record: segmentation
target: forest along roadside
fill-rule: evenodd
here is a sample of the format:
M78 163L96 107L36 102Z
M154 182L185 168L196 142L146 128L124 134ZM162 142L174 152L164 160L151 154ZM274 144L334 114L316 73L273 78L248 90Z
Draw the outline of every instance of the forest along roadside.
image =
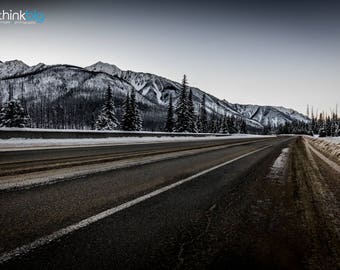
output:
M301 136L287 147L284 148L264 177L254 177L247 175L244 182L224 196L213 209L209 209L206 216L202 220L209 218L209 225L199 238L191 240L190 244L184 245L180 255L181 259L178 268L212 267L216 269L239 269L239 267L252 267L252 269L339 269L339 254L340 249L339 234L339 198L333 190L339 190L339 175L328 168L309 151L305 141ZM337 181L336 187L332 185Z

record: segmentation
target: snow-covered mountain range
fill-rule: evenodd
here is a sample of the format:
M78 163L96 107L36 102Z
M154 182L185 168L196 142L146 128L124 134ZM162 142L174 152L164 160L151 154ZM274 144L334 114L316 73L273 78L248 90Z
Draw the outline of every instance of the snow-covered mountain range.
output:
M85 68L69 65L46 65L41 63L34 66L29 66L21 61L15 60L14 61L0 62L0 101L6 100L8 93L7 89L13 89L15 96L23 95L28 102L37 102L43 98L51 104L58 101L67 99L71 102L72 98L81 99L84 103L102 99L105 90L110 86L113 90L117 106L120 106L127 92L135 88L137 95L137 100L142 110L147 111L159 112L159 115L164 115L170 95L174 98L175 102L181 91L181 84L160 76L148 73L121 70L117 66L105 63L99 62ZM296 120L301 121L308 122L309 120L306 116L296 111L282 107L252 105L232 104L225 100L221 100L206 92L206 104L208 112L213 112L223 115L233 115L245 119L247 125L255 129L261 129L267 125L275 126ZM205 92L197 88L192 88L194 105L198 109L202 97ZM161 123L165 119L158 119ZM95 106L90 108L95 111ZM84 109L90 109L84 106Z

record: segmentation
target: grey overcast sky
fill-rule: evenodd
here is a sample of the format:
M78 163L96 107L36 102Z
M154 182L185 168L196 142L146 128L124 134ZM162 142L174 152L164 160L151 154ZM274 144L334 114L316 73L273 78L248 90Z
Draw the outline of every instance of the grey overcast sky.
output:
M87 66L99 61L115 64L122 69L154 73L178 81L187 73L190 84L229 102L268 105L281 105L305 112L307 103L320 110L330 111L340 100L340 1L267 0L183 1L179 0L167 1L142 0L106 1L56 1L52 4L45 1L2 1L0 3L0 11L5 10L31 9L43 12L46 18L45 23L33 25L0 25L1 36L0 49L0 60L5 61L15 59L19 59L31 65L41 62L48 64L64 63L82 66Z

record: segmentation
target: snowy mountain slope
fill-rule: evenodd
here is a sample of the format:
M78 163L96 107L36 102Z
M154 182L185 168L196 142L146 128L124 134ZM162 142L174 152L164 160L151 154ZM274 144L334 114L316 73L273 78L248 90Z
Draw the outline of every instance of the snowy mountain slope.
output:
M220 114L233 115L245 118L248 125L261 128L264 125L276 125L295 120L304 121L308 121L308 119L294 110L288 109L282 107L281 114L278 107L264 106L250 105L245 107L232 105L226 101L221 101L213 96L207 94L206 99L208 113L216 112ZM150 100L159 104L167 104L169 99L170 94L177 97L180 91L181 85L178 83L162 77L153 74L138 72L117 70L117 66L113 66L111 74L127 80L135 89ZM204 93L204 92L196 88L192 88L194 103L197 109ZM111 69L109 68L110 64L104 64L100 62L86 69L106 72ZM261 108L257 116L252 117L252 106L256 109Z
M149 100L157 104L165 106L168 102L171 94L175 99L179 96L181 89L181 84L153 74L140 72L116 70L118 69L114 65L110 72L109 64L99 62L85 69L106 72L112 75L114 75L130 83L134 88L136 90ZM226 103L213 96L208 94L197 88L192 88L194 105L197 111L199 109L199 105L202 99L204 93L206 94L206 105L208 113L217 113L221 115L225 114L229 116L235 115L236 116L243 117L240 113L236 111ZM245 119L247 124L255 128L263 128L262 124L251 119Z
M48 67L44 65L46 64L40 63L34 66L29 66L22 62L23 61L16 60L12 60L14 61L1 62L0 60L0 79L2 79L7 77L11 77L15 76L34 72L42 69L46 67Z
M111 64L101 62L101 61L98 62L92 65L85 68L86 69L90 71L100 72L104 72L109 74L113 76L120 75L122 71L116 66Z
M117 66L101 62L98 62L90 66L85 68L69 65L58 65L48 66L43 64L39 64L31 67L17 60L0 63L0 88L2 92L0 95L0 99L6 99L7 93L6 89L10 87L14 90L14 95L18 96L22 95L29 101L33 103L39 102L43 99L48 102L54 107L56 103L60 104L64 102L77 102L80 98L84 104L93 104L89 107L92 111L97 110L96 106L101 103L105 89L109 86L113 89L115 99L120 107L127 92L135 89L137 93L137 99L144 114L153 119L152 121L163 121L163 119L155 119L155 115L150 115L149 111L159 112L160 116L164 116L170 95L174 98L175 102L181 91L181 84L153 74L148 73L120 70ZM206 93L206 105L208 113L216 113L222 115L232 115L244 118L247 124L256 129L260 129L267 125L276 125L296 120L303 121L309 121L306 117L294 110L281 107L250 105L233 104L215 97ZM202 97L205 92L197 88L191 88L193 92L194 107L198 110Z
M15 75L24 73L24 72L30 67L21 61L15 60L11 61L9 61L2 63L1 61L0 66L0 78L2 78Z
M20 75L20 70L16 72L12 71L12 77L5 76L7 78L0 80L0 85L2 89L6 89L8 84L14 87L12 88L17 90L14 95L22 94L22 89L26 98L33 98L37 100L42 96L48 96L49 102L62 97L65 95L71 95L76 91L78 95L84 93L89 94L93 97L101 97L109 85L117 95L125 96L127 91L131 91L133 88L128 83L113 76L108 76L107 74L100 72L90 72L79 67L66 65L61 65L45 66L43 63L38 65L24 69ZM151 106L155 105L137 93L137 100L138 100ZM8 94L5 90L4 92L4 97Z
M265 106L253 105L231 104L232 107L236 110L243 116L249 119L259 122L265 126L277 126L283 124L287 122L298 121L308 122L310 120L303 115L291 109L288 109L283 107Z
M126 81L133 86L133 88L145 97L152 101L157 103L161 105L165 105L167 103L169 95L169 91L176 91L173 93L178 94L180 88L180 84L176 83L164 78L159 77L159 76L147 73L129 71L121 71L118 67L105 63L99 62L91 66L85 68L88 70L100 72L104 72L117 77Z
M280 106L275 106L274 108L280 111L286 115L289 115L292 120L296 120L306 122L306 116L292 109L287 108Z

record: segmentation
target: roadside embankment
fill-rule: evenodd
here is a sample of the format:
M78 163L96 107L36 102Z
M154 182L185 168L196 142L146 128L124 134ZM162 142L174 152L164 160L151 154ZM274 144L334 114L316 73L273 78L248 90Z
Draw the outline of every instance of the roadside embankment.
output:
M322 138L315 138L307 136L304 136L308 143L318 150L327 157L333 161L339 164L340 164L340 140L339 142L327 140Z

